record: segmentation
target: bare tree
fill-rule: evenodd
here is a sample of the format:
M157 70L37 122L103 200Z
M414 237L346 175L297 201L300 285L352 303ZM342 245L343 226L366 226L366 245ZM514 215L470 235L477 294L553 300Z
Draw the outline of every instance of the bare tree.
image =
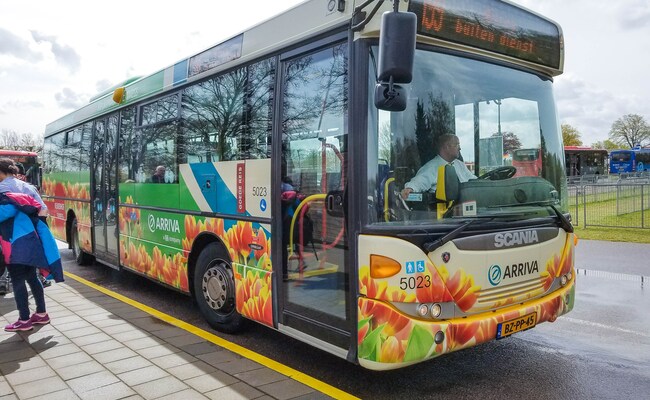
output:
M621 145L626 145L631 148L637 145L646 145L650 140L650 127L643 117L637 114L627 114L614 122L609 133L610 139L614 142Z
M0 133L0 145L3 149L14 150L18 150L19 144L19 135L16 131L4 129Z

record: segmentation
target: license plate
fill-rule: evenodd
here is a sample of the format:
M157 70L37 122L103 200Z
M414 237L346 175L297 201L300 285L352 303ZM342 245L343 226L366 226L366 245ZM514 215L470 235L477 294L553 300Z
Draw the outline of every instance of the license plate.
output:
M497 325L496 339L500 339L511 335L515 333L529 329L536 325L537 314L538 313L535 312L501 323Z

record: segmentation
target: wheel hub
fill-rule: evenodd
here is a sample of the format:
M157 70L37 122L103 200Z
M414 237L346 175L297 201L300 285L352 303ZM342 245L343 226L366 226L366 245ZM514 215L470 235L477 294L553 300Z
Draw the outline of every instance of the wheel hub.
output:
M231 305L234 292L231 278L227 270L220 263L207 269L202 280L202 289L205 300L209 307L217 311L223 311Z

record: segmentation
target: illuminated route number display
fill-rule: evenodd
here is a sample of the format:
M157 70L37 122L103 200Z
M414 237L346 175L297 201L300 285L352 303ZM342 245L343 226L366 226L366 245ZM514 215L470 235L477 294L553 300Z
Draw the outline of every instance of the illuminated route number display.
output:
M557 69L560 67L561 39L559 28L553 23L510 4L492 0L411 0L408 10L416 14L419 34L474 47L509 56Z

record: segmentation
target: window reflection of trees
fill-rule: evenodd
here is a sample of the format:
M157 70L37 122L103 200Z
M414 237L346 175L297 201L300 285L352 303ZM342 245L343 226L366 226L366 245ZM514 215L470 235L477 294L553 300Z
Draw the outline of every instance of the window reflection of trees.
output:
M282 174L303 180L301 177L293 176L304 169L312 170L311 174L321 174L317 171L322 162L321 141L312 139L331 137L339 137L340 141L335 144L338 150L344 151L343 144L348 100L347 96L348 74L347 44L340 44L328 49L290 61L287 65L287 71L285 75L283 106L283 149ZM340 171L343 167L336 156L329 150L326 158L327 170ZM335 143L326 139L328 143Z
M274 76L275 72L274 60L266 60L202 82L183 90L182 104L184 148L178 150L188 162L209 162L244 159L265 158L270 156L270 141Z
M304 138L314 138L327 133L322 131L324 122L329 118L339 124L339 134L343 133L343 116L347 110L347 69L348 65L347 52L347 44L341 44L332 48L290 62L287 66L285 85L283 131L293 140Z

